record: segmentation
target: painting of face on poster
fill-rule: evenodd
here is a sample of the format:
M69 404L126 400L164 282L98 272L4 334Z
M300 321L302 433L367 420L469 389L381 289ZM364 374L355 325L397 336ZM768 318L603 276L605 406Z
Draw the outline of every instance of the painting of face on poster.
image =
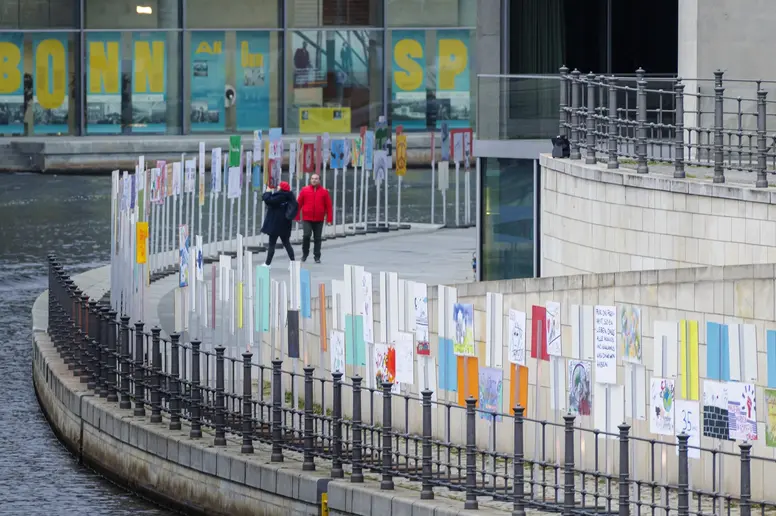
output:
M585 361L569 360L568 371L569 405L569 411L574 414L589 416L591 413L592 401L592 381L591 362Z

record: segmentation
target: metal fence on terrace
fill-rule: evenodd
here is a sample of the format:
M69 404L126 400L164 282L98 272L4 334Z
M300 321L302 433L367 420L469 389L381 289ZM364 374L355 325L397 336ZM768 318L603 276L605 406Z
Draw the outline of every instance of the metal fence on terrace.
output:
M435 400L433 391L424 390L420 398L393 392L390 382L371 389L361 377L346 378L340 373L328 375L307 364L300 375L288 370L289 364L277 359L263 365L251 352L244 352L241 359L226 357L222 345L206 351L199 341L183 342L177 333L163 339L160 328L148 329L85 295L53 256L49 256L49 335L68 368L88 389L133 417L174 430L188 430L189 438L212 443L214 447L235 446L248 456L261 447L270 453L271 461L300 460L305 471L326 470L333 477L360 483L373 476L383 491L404 485L417 490L419 499L431 499L442 494L460 498L465 510L493 504L520 516L530 509L580 515L595 514L705 515L718 514L773 514L776 502L752 499L752 477L776 460L751 456L751 443L739 443L738 454L689 446L687 434L679 434L677 442L634 438L625 422L613 434L581 427L571 413L559 423L529 419L518 405L510 415L479 409L474 398L467 398L465 407ZM726 492L717 484L708 492L693 487L689 462L697 454L710 454L714 478L724 465L741 478L737 493ZM497 452L503 439L512 440L512 453ZM677 455L676 468L666 468L666 456ZM480 419L494 422L485 436ZM417 426L411 413L422 411L421 425ZM646 466L635 472L634 461Z

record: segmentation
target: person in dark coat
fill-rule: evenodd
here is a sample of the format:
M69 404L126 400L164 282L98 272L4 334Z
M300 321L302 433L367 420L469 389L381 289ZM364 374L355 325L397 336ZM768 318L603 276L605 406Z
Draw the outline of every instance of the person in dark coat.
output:
M296 214L295 210L288 218L290 203L296 210L296 198L288 183L283 181L273 190L267 189L263 195L263 200L267 207L264 221L261 231L269 236L269 243L266 257L265 266L269 266L273 258L278 237L287 252L289 259L294 262L294 251L290 241L293 220Z

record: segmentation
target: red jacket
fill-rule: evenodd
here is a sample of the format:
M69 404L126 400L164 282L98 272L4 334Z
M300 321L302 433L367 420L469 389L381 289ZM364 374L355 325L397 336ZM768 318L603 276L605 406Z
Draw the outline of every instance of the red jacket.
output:
M326 219L330 224L332 221L332 202L328 190L321 186L313 187L311 184L302 188L298 197L298 212L295 220L303 219L303 221L316 222L322 222Z

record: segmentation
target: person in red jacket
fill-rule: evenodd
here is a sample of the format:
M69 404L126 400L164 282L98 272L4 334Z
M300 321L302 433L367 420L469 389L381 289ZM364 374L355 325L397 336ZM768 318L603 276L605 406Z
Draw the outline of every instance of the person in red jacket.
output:
M302 262L306 261L309 251L311 235L314 241L314 261L320 264L321 254L322 231L324 222L332 225L332 202L328 191L320 183L320 178L318 174L311 174L310 179L310 184L301 189L297 200L298 206L297 220L301 217L303 225Z

